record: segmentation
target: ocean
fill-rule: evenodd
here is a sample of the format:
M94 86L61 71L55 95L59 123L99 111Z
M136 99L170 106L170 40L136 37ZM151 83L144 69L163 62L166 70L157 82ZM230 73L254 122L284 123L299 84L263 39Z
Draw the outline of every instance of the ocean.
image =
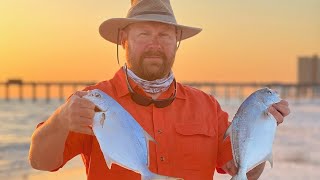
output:
M284 123L279 126L277 132L273 150L274 158L274 167L271 169L269 164L267 163L265 170L262 175L261 179L287 179L293 180L320 179L320 104L320 100L309 100L290 101L291 113L286 119ZM52 100L48 103L44 100L33 102L30 100L25 100L21 102L17 100L12 100L8 102L0 99L0 179L13 180L21 180L32 179L31 176L35 174L48 173L35 170L31 168L28 162L28 154L31 136L37 124L47 119L62 102L58 100ZM227 102L220 101L223 109L229 113L229 120L231 120L240 104L240 101L229 101ZM84 168L79 157L70 162L64 169L73 168ZM215 179L221 180L230 179L230 177L225 175L215 175Z
M28 155L30 144L31 137L34 130L37 124L47 119L62 102L58 100L52 100L48 103L44 100L39 100L35 102L28 100L24 100L22 103L18 100L11 100L8 102L4 100L0 100L0 171L0 179L13 180L24 179L28 179L29 176L41 172L31 168L28 161ZM79 161L68 166L80 166L83 165Z

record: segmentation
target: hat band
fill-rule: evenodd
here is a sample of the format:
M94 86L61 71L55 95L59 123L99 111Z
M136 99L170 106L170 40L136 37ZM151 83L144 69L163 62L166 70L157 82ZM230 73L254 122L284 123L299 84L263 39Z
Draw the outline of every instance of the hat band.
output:
M175 20L174 16L170 15L154 14L141 14L143 15L139 15L131 17L129 18L134 19L148 21L154 21L168 23L175 25L177 25L176 18Z
M148 14L154 14L165 15L172 16L172 13L165 12L153 11L143 11L145 12L136 13L133 15L129 15L128 18L141 15Z

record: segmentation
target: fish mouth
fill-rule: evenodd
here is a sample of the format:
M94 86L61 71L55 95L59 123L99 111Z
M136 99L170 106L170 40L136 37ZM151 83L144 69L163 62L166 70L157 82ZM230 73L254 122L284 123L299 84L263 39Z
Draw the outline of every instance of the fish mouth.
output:
M110 107L105 107L104 104L96 104L94 109L95 113L100 112L107 112Z
M275 103L279 103L282 99L278 93L277 95L277 99L273 102Z
M274 103L277 103L281 101L282 99L280 96L279 92L275 90L272 90L276 96L277 98L278 99L274 100Z
M97 112L103 112L102 109L97 106L95 106L94 111Z

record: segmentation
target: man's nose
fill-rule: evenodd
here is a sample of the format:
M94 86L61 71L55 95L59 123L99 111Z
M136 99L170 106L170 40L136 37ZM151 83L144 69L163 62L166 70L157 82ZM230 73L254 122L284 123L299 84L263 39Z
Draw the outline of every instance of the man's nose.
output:
M157 35L153 36L152 36L150 44L150 46L157 48L160 48L161 46L160 39L159 41L159 36L155 36Z
M160 38L159 35L152 35L151 38L151 43L156 44L160 44L160 40L159 42Z

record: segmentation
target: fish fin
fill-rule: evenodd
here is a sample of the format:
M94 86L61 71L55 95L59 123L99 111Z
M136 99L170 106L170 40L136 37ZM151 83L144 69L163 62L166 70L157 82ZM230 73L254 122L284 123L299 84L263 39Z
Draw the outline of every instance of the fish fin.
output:
M106 115L103 111L100 118L100 124L102 128L103 128L106 117Z
M154 138L145 131L144 130L144 134L145 136L147 141L152 141L157 144L157 143Z
M183 178L178 178L174 177L164 176L152 173L152 174L148 176L143 176L143 174L141 180L183 180Z
M273 165L273 156L271 152L269 155L268 155L262 160L253 165L251 168L248 168L248 171L250 171L256 167L257 166L264 162L268 161L270 164L272 169Z
M231 135L232 131L232 124L230 124L224 135L223 139L225 140L227 137Z
M244 176L240 176L240 173L238 176L238 174L234 176L229 180L248 180L246 175Z
M147 138L146 142L147 146L147 158L148 156L147 163L148 168L150 164L150 160L149 147L149 141Z
M272 153L270 153L267 158L267 160L270 164L272 169L273 167L273 157Z
M147 155L148 159L147 164L149 168L150 161L149 148L149 141L152 141L157 144L157 143L151 135L150 135L145 131L144 130L145 139L146 137L147 151Z
M113 160L108 156L106 154L105 159L108 169L109 168L110 170L113 163Z

